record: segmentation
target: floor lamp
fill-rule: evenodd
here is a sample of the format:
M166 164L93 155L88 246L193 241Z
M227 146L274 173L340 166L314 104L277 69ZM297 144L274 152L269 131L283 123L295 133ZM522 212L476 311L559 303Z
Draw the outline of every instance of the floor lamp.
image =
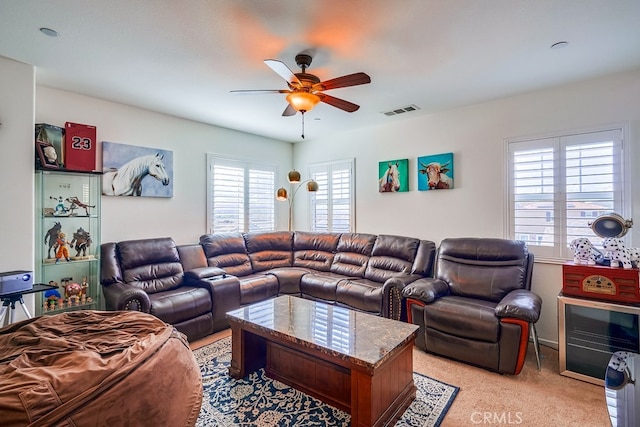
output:
M314 192L318 191L318 183L312 179L308 179L302 182L301 181L301 177L299 171L293 170L288 173L288 182L291 184L297 184L292 193L289 195L286 188L282 187L277 190L276 197L278 201L289 201L288 231L292 231L292 226L293 204L296 193L301 188L304 183L309 192Z

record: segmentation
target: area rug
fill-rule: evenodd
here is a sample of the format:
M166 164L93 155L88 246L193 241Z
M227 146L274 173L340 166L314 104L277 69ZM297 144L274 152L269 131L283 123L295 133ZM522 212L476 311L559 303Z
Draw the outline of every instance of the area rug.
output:
M282 383L268 378L262 368L241 380L236 380L227 375L231 359L231 338L227 337L194 351L195 356L202 374L204 393L201 411L196 426L204 427L267 426L350 426L350 415ZM458 392L459 388L414 372L414 381L417 387L416 398L396 425L400 427L419 426L439 426Z

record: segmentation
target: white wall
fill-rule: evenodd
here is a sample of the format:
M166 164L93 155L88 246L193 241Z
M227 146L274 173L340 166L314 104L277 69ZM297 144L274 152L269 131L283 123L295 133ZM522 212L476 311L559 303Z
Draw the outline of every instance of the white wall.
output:
M590 128L605 124L629 122L631 132L626 141L637 147L640 127L640 71L636 71L457 109L435 114L407 113L407 116L380 117L380 126L372 128L333 135L324 139L312 140L294 145L294 165L305 175L311 163L354 157L356 161L356 228L358 232L382 233L412 236L439 242L446 237L505 237L506 170L504 156L504 140L508 138L532 136L553 132ZM548 344L558 343L556 297L561 289L561 266L536 263L532 288L543 297L542 317L538 324L538 335ZM416 156L454 152L455 188L450 191L417 191ZM377 187L378 161L409 158L410 191L405 193L379 193ZM298 228L308 228L307 203L297 203ZM640 185L633 189L634 212L640 212ZM633 230L635 245L640 241L640 225ZM637 170L640 149L635 151L632 163ZM634 171L631 184L637 182L638 173Z
M3 154L0 158L0 182L3 207L0 211L0 225L5 242L0 259L0 272L19 270L33 270L34 262L34 199L33 195L34 179L34 133L33 129L35 73L33 66L0 57L0 149ZM19 307L16 311L16 321L26 318ZM29 295L25 297L26 305L33 307L33 296Z
M286 173L292 168L292 149L291 144L174 117L115 103L37 85L36 100L36 121L61 126L67 121L95 125L97 129L97 140L172 150L174 159L174 198L102 197L102 242L166 236L173 237L178 244L197 243L199 236L206 232L206 153L214 153L227 157L251 160L260 163L277 165L279 178L276 187L286 182ZM279 229L286 229L287 220L285 207L281 207L278 217ZM102 162L99 155L98 166Z

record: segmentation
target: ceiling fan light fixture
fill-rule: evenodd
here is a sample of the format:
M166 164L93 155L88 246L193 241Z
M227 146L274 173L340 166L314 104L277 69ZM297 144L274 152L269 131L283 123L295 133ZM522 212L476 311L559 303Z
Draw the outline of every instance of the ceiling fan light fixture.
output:
M320 100L319 96L309 92L299 91L301 92L292 92L286 96L287 101L295 110L303 113L311 111Z

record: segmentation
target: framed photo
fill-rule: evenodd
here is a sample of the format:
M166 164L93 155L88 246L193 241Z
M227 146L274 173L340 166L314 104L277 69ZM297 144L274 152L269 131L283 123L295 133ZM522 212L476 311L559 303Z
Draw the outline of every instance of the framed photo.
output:
M151 148L103 141L102 146L103 171L102 182L102 194L110 196L173 197L173 152L169 150Z
M59 168L59 160L58 154L54 146L50 142L40 141L36 141L36 153L39 164L41 168L55 169Z
M398 159L379 162L378 187L380 193L393 192L404 192L409 191L408 174L408 159Z
M423 156L417 158L418 180L418 190L423 191L445 189L454 189L454 174L453 153L445 153L443 154Z

